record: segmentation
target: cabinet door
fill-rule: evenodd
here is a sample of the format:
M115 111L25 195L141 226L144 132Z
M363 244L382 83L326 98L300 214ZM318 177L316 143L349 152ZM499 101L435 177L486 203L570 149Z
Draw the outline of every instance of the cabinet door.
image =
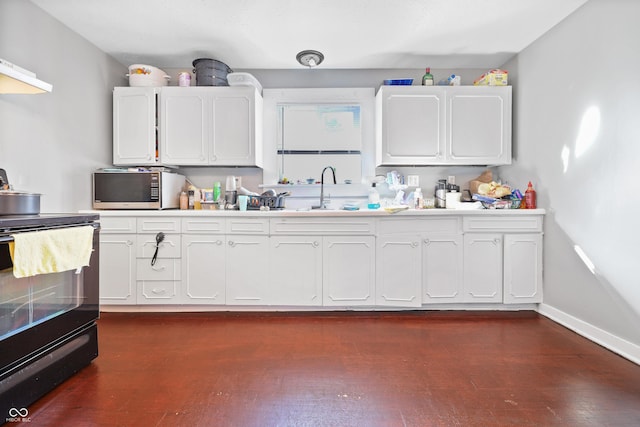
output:
M322 306L322 236L271 236L270 241L269 264L269 297L272 304L279 305L312 306Z
M542 303L542 234L506 234L504 238L504 303Z
M157 145L157 88L118 87L114 88L113 97L113 165L155 165L157 161L156 151Z
M378 237L376 252L376 305L394 306L417 307L421 305L421 280L422 274L420 240L419 235L382 235Z
M423 279L422 286L424 303L451 303L464 301L463 284L463 235L433 235L423 236L422 241Z
M210 121L207 116L210 106L210 97L207 92L194 88L168 87L162 89L160 97L161 113L160 120L161 134L161 145L160 156L163 163L173 165L204 165L208 164L209 127Z
M502 235L490 233L485 234L479 233L464 234L464 297L463 302L502 302L503 289L502 239Z
M226 250L226 304L241 305L266 305L268 301L269 266L268 261L268 237L264 235L228 235Z
M211 137L209 151L209 164L213 165L242 166L261 166L257 164L256 145L256 120L257 116L255 102L257 93L251 88L220 88L224 90L217 91L212 94L213 98L211 114Z
M323 303L327 306L346 306L373 305L375 301L375 238L371 236L325 236L323 240Z
M100 273L100 303L105 305L120 304L136 304L136 234L109 234L105 233L100 235Z
M376 161L377 165L410 165L431 164L444 162L445 124L445 93L444 88L394 88L382 87L377 96L377 138Z
M447 91L447 149L446 156L448 164L499 165L511 163L511 87L453 87Z
M221 235L201 234L203 235L182 235L182 302L186 304L225 304L226 251L225 237Z

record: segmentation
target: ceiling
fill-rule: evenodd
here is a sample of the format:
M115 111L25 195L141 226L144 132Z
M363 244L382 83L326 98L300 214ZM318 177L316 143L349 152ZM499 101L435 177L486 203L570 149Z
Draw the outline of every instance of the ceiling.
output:
M495 68L503 64L582 5L586 0L248 0L30 0L35 4L126 66L137 62L167 68L189 67L194 59L204 57L220 60L237 69L294 69L303 67L296 62L296 55L300 50L313 49L323 52L326 60L318 67L328 69L394 69L431 67L436 68Z

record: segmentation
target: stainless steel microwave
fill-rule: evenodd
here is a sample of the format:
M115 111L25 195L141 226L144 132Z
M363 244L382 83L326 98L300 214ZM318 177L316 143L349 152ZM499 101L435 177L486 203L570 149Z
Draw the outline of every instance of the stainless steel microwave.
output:
M93 173L93 209L170 209L179 207L179 196L185 185L185 177L176 173L161 171L100 170Z

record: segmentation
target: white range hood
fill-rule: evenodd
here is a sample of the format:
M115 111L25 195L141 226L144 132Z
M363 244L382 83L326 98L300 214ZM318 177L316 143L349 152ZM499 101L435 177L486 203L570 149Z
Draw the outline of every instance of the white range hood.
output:
M52 85L36 78L36 74L21 68L11 63L0 58L0 94L36 94L52 91Z

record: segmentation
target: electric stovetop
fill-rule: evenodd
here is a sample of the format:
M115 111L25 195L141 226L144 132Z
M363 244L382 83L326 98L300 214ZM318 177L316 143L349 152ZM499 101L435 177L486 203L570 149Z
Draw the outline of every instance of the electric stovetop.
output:
M42 228L81 224L94 222L99 220L99 215L95 214L81 214L63 213L55 214L28 215L14 215L0 216L0 231L7 231L12 229L31 228Z

